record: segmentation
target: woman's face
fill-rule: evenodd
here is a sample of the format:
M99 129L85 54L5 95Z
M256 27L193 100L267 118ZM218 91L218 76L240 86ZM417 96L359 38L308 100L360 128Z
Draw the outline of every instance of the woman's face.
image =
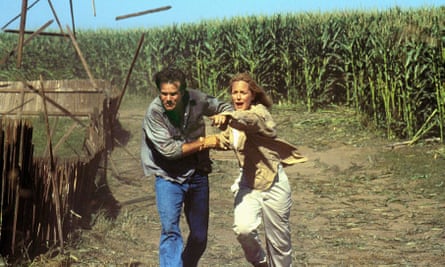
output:
M236 81L232 83L231 90L232 103L233 103L235 110L246 110L250 109L251 104L255 97L251 90L250 90L247 82L243 81Z

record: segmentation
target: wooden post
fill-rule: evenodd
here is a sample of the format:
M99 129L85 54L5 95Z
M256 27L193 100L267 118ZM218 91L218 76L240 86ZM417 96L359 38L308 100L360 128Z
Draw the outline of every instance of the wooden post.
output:
M76 35L76 31L74 17L73 3L72 0L70 0L70 11L72 23L73 34L74 38Z
M18 50L17 65L16 63L17 68L21 68L22 56L24 40L24 34L26 22L27 4L27 0L22 0L21 18L20 25L20 30L18 46Z
M60 201L59 188L58 181L56 175L56 168L53 153L52 145L51 136L48 118L48 114L47 109L45 96L42 76L40 76L42 98L45 116L45 120L47 133L48 143L50 158L50 163L51 169L49 173L51 180L53 190L52 191L52 198L54 202L56 215L57 225L57 230L59 238L60 246L62 254L64 249L64 240L62 227L61 216L61 208Z
M86 71L91 83L95 89L98 89L98 87L90 71L87 63L80 49L73 33L70 29L68 25L67 27L67 30L70 37L74 46L79 57L80 58L85 70Z
M126 90L129 80L131 74L136 60L140 51L142 44L144 40L144 32L141 36L136 52L134 56L128 72L124 86L120 95L118 99L116 110L116 114L118 112L121 102Z
M48 0L48 2L52 11L52 12L57 24L58 24L60 30L63 35L64 33L63 28L59 20L56 12L51 1L52 0ZM69 37L68 35L67 37Z

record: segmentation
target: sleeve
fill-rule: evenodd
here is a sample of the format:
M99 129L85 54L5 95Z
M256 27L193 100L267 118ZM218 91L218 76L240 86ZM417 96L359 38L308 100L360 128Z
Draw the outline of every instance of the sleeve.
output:
M205 97L208 105L205 111L205 115L207 116L211 116L224 112L232 111L233 109L232 105L228 103L221 101L217 98L213 96L207 95Z
M145 136L156 150L162 155L168 159L176 159L182 157L182 146L184 141L177 138L170 133L164 119L163 120L162 114L157 113L152 110L148 110L145 116L143 124L143 129Z
M231 119L229 125L234 128L243 131L247 134L252 133L258 133L264 136L269 137L275 138L277 135L275 127L276 127L275 123L272 118L271 114L270 114L265 106L260 104L258 105L252 105L251 110L243 110L235 111L231 113Z

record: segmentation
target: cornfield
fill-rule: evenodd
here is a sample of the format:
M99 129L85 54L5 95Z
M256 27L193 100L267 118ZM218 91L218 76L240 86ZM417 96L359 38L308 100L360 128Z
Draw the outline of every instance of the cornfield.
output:
M152 75L163 67L173 64L184 70L189 78L189 87L194 87L220 97L225 97L228 81L232 74L242 71L249 71L270 94L278 105L304 104L308 113L330 105L345 105L354 108L357 114L368 116L370 121L378 127L384 129L388 138L406 138L412 140L427 137L439 137L443 142L445 135L445 7L434 8L430 7L404 10L397 7L383 11L356 11L324 13L292 13L269 16L250 16L157 28L122 30L105 29L94 31L77 31L76 39L95 78L109 80L118 87L124 84L139 38L143 33L146 37L128 85L128 93L148 97L153 96L155 92ZM69 39L40 36L24 47L23 64L18 70L12 58L0 67L0 80L37 80L40 74L46 79L79 79L88 78L72 44ZM0 33L0 58L16 48L18 37L8 33Z

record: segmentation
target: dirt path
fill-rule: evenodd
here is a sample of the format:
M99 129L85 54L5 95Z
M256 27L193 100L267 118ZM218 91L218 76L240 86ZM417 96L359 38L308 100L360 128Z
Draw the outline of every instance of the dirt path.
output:
M357 123L349 123L350 119L341 111L328 114L308 115L300 114L290 122L288 118L297 111L288 111L275 114L281 130L295 132L288 138L299 146L302 153L310 158L310 162L286 168L293 189L292 228L295 266L445 266L445 244L444 234L445 222L443 197L426 194L421 179L398 179L392 162L388 162L386 155L387 149L385 145L387 141L358 129ZM160 227L154 202L153 179L143 177L139 161L140 126L144 109L123 110L120 119L123 128L130 134L124 148L118 146L111 155L108 183L114 197L122 206L118 217L110 223L100 223L103 218L99 216L92 230L83 233L83 250L73 252L80 265L99 266L157 266L157 250ZM209 240L208 248L201 262L201 266L248 266L231 230L232 216L232 198L229 188L236 174L236 163L229 152L211 152L214 159L214 171L211 175L211 210ZM416 152L411 149L397 151L393 160L402 162ZM442 168L444 161L442 157L439 162L431 160L431 168ZM186 235L187 230L183 221L181 226Z
M343 146L314 154L316 159L320 159L321 167L318 163L299 170L295 169L295 173L300 173L302 178L296 185L294 192L295 200L295 224L297 225L296 242L301 249L296 252L297 262L303 265L316 266L324 265L333 266L362 266L366 265L381 266L442 266L445 262L444 254L443 223L436 225L443 212L444 205L432 199L427 199L418 192L412 191L416 185L403 185L394 179L387 169L381 169L373 159L378 151ZM342 151L341 156L350 164L334 164L339 158L337 151Z

